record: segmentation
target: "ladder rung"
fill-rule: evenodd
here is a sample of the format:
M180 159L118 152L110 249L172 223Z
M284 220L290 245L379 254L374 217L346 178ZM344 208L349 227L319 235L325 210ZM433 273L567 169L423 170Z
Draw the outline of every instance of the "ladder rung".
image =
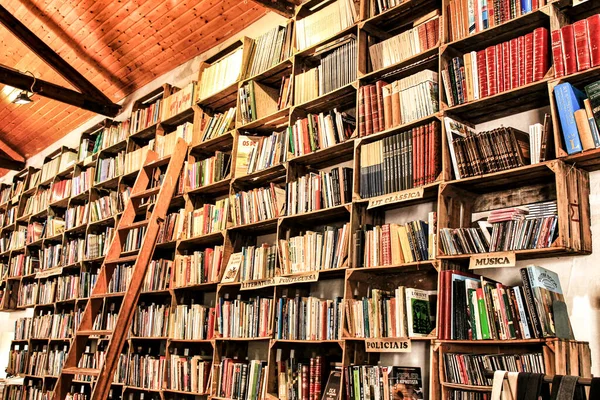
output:
M105 265L114 264L119 264L123 263L134 262L137 260L138 256L137 253L136 255L132 255L109 260L105 260Z
M62 373L70 375L81 375L94 376L98 376L101 370L97 369L89 368L70 367L68 367L70 368L64 368L62 369Z
M148 226L150 220L144 220L140 221L134 222L128 225L121 226L120 225L119 230L131 230L136 228Z
M156 187L150 188L140 192L131 195L131 199L137 199L148 198L159 193L160 189L160 185Z
M114 334L112 330L80 330L78 331L77 332L77 336L83 336L87 337L91 336L110 335Z
M159 159L144 165L144 168L154 168L166 165L170 162L171 156L170 154Z

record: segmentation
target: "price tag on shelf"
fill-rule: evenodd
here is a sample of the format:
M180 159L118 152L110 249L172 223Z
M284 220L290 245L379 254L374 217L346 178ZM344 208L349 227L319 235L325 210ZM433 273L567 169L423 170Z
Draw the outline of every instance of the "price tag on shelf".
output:
M423 198L424 194L424 189L420 187L390 194L371 199L368 204L367 209L370 209L388 205L407 201L412 200Z
M472 270L488 268L495 268L512 267L516 266L516 256L514 252L496 252L492 253L478 254L470 256L469 269Z
M411 352L411 338L381 338L379 339L366 339L365 344L366 352L375 352L382 353L380 352L392 353L407 352Z

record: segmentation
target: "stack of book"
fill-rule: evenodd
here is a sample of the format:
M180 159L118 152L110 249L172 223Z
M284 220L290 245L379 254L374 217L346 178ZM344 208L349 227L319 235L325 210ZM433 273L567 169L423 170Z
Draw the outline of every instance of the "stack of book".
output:
M90 218L89 214L90 210L90 203L87 203L83 205L74 205L67 209L65 215L65 229L68 230L87 224Z
M341 31L353 25L358 18L357 10L353 1L349 0L335 0L326 6L319 9L306 17L296 20L296 47L300 51L319 43L331 37Z
M444 369L446 381L448 383L476 386L492 386L493 379L486 377L486 372L500 370L512 372L523 372L543 374L545 373L543 353L515 354L476 354L444 353Z
M105 149L112 146L124 141L130 133L130 120L119 122L114 123L109 126L104 128L100 134L96 136L94 148L92 154L94 154L101 150Z
M441 339L466 340L503 340L554 337L558 331L570 332L571 328L566 310L562 313L558 311L561 303L564 307L564 299L558 275L554 272L538 266L530 266L521 269L522 286L510 287L478 275L452 270L440 272L440 316L438 336Z
M8 364L6 370L7 373L13 375L26 374L28 370L29 353L28 348L28 344L24 344L22 349L19 344L15 344L9 353L9 357Z
M115 267L111 277L107 286L107 293L122 293L126 291L132 275L133 269L133 265L123 264L119 264L115 266Z
M439 41L440 28L439 23L440 19L439 15L439 11L435 11L426 21L421 20L414 23L414 27L390 38L369 46L369 52L372 70L376 71L401 62L416 55L426 51L438 45Z
M241 251L243 258L240 269L240 282L271 278L275 276L277 250L277 246L264 243L259 246L244 246Z
M449 106L457 105L491 96L542 80L549 69L548 44L548 31L545 27L541 27L528 34L487 48L483 50L470 52L461 57L455 57L447 63L441 72L446 100Z
M480 175L524 166L531 164L531 148L530 144L531 136L527 133L511 127L501 127L490 131L476 132L468 126L445 116L444 121L454 173L457 179ZM547 142L547 138L541 139L542 143ZM546 132L547 136L552 132Z
M61 265L62 244L55 244L53 245L48 245L43 248L42 253L40 258L41 262L41 270L49 269Z
M496 210L477 214L477 227L467 228L441 228L440 234L442 249L446 255L450 255L493 252L498 251L509 251L546 248L551 246L557 234L557 228L558 218L556 200Z
M584 19L579 20L571 24L565 25L551 32L551 41L554 70L556 78L566 75L568 75L600 65L600 53L599 48L595 44L600 38L600 14L596 14Z
M215 320L216 312L214 307L209 307L198 304L184 305L176 305L171 318L171 324L169 332L169 337L174 339L189 340L211 340L214 336Z
M279 240L281 260L282 274L292 274L304 272L332 269L345 267L347 263L350 228L350 224L346 223L342 227L326 226L320 231L308 231L298 236L290 237L288 232L285 239Z
M593 149L600 147L600 135L599 131L600 125L600 81L597 81L585 86L585 93L570 84L566 82L557 85L553 90L554 96L559 117L561 130L565 148L568 154L573 154L581 151Z
M281 349L278 349L277 372L277 386L280 399L297 399L299 400L320 399L324 388L323 381L324 375L323 357L319 356L313 357L307 360L298 361L295 357L294 350L290 350L290 358L284 362L279 360Z
M202 71L198 89L197 100L203 100L212 95L215 94L237 82L241 74L244 63L244 54L245 52L243 47L240 47L219 60L208 66Z
M39 287L37 280L32 282L22 282L19 288L17 299L17 307L31 307L37 304L38 298L38 285Z
M57 281L56 290L55 301L65 301L81 297L80 296L80 276L77 274L71 274L69 275L62 275L58 276Z
M157 238L157 244L162 244L172 242L178 240L182 235L183 225L185 218L184 209L180 209L179 212L173 212L168 214L165 220L161 225Z
M216 367L214 371L216 376L213 377L216 387L216 396L222 398L245 400L263 399L267 392L268 370L267 362L258 360L243 361L238 359L224 358Z
M288 130L280 132L275 132L269 136L239 136L239 142L243 145L238 147L238 155L241 153L247 154L247 168L246 173L249 174L280 164L288 160L288 143Z
M245 77L251 77L259 74L287 59L292 55L292 34L293 32L291 20L284 26L279 25L268 31L252 41L251 54L247 71Z
M124 173L125 151L120 151L116 156L112 157L105 158L101 158L98 163L98 167L96 171L96 175L95 182L100 183L119 176Z
M434 259L436 254L433 248L435 244L435 228L436 212L430 212L428 222L420 220L412 221L403 224L391 223L374 226L368 225L356 230L353 236L353 245L355 261L354 268L388 266Z
M440 127L439 122L435 121L425 125L419 126L411 129L362 146L360 153L361 170L359 180L361 198L375 197L429 184L436 181L441 170Z
M302 176L295 181L287 183L286 187L287 199L287 215L295 215L318 210L334 207L351 202L352 196L352 191L353 169L346 167L335 167L329 172L309 173L308 175Z
M174 270L173 283L175 287L181 287L206 283L211 282L218 282L222 267L224 246L216 246L213 248L208 248L201 251L199 250L189 254L178 255L175 259L175 266Z
M18 318L15 322L14 336L14 340L27 340L31 337L32 327L32 317L26 317L24 318Z
M347 322L349 337L370 338L401 337L427 337L435 327L437 291L432 291L400 286L392 292L378 289L371 289L371 297L364 297L360 299L348 299L346 305L348 318Z
M62 255L63 259L62 261L62 265L71 265L80 262L84 260L85 248L85 238L75 238L68 241L65 247Z
M371 400L382 400L395 399L398 395L403 396L398 398L410 398L408 395L418 398L423 396L423 388L421 371L421 367L383 366L379 365L375 366L371 365L352 365L345 368L345 379L347 379L346 390L347 399L356 399L360 397L362 393L371 393ZM472 400L471 396L463 399Z
M216 232L222 231L227 227L229 208L229 198L224 198L226 199L217 200L214 205L210 204L205 204L196 210L186 213L186 219L184 223L185 234L185 238L192 238Z
M59 181L54 181L51 186L51 194L49 202L54 203L64 199L69 196L70 196L72 183L71 179L64 179Z
M213 183L218 182L228 177L230 173L231 159L230 154L217 151L214 156L203 160L187 164L187 180L186 185L188 190L192 190L209 185Z
M209 392L209 380L211 373L212 358L198 355L190 357L186 348L184 355L180 356L176 354L172 354L169 359L169 364L167 382L171 390L203 394Z
M134 337L167 337L169 328L169 319L171 314L169 304L157 304L153 302L147 305L145 301L141 300L136 308L131 326L131 335Z
M91 188L95 174L95 168L91 167L83 171L73 177L72 181L72 185L71 196L74 197L85 192Z
M278 300L277 307L275 314L275 339L284 340L341 340L343 310L341 297L337 297L333 300L316 298L312 296L308 297L301 297L298 295L293 298L282 297Z
M171 279L171 273L173 261L162 258L158 260L152 260L148 266L146 272L143 284L142 285L142 292L160 291L168 289Z
M114 228L110 227L107 227L104 232L98 233L91 233L87 235L86 244L86 260L92 260L104 256L108 250L110 244L112 240L114 233Z
M216 321L219 334L223 338L250 338L267 337L271 334L269 330L274 299L270 298L260 297L252 297L247 300L242 300L239 295L235 300L230 300L225 297L219 297L216 309Z
M340 112L335 108L328 112L317 114L308 114L305 118L297 119L291 127L288 127L289 145L287 148L290 153L297 157L344 142L354 135L356 124L355 117L348 112Z
M494 27L513 19L539 9L547 4L546 0L519 1L515 0L509 0L505 2L480 2L469 0L451 0L447 6L448 15L457 16L450 19L448 24L450 41L456 41L466 37L480 32L486 29Z
M130 134L134 134L144 129L154 125L158 122L161 114L162 98L158 98L155 102L144 108L139 109L135 111L132 111L130 118Z
M146 146L140 147L132 151L126 153L124 159L123 170L123 174L128 174L136 172L140 170L146 158L148 152L153 148L150 144Z
M439 111L438 88L438 73L430 70L422 70L412 75L393 82L389 84L384 81L379 81L374 84L362 86L359 91L359 135L364 136L379 132L429 116Z
M159 158L162 158L173 154L176 146L177 140L180 138L184 140L188 145L191 143L193 135L193 124L189 122L186 122L177 126L175 131L164 135L156 135L154 142L154 146L153 150L157 153ZM144 160L146 155L143 155L142 163Z
M356 37L352 34L343 41L338 43L337 42L322 51L328 53L321 57L317 67L306 69L294 76L295 81L294 84L294 104L297 105L307 102L331 92L337 89L350 84L355 81L357 76L356 65Z
M119 202L119 197L118 192L112 191L107 195L103 196L95 200L90 203L90 222L94 222L103 220L108 218L122 211L124 207L121 206L122 203Z
M233 107L224 113L216 113L211 116L204 114L201 123L199 143L204 142L222 135L229 131L232 127L232 123L236 113L236 107Z
M164 121L171 117L175 116L192 107L195 98L196 82L192 81L181 89L162 100L161 111L161 120Z
M127 384L136 388L155 390L162 389L165 375L166 365L165 356L142 355L137 353L129 355L130 358L128 368L129 374Z
M239 192L232 196L231 207L232 219L233 223L237 226L278 218L284 214L285 210L285 191L271 183L269 187L258 188L248 191Z

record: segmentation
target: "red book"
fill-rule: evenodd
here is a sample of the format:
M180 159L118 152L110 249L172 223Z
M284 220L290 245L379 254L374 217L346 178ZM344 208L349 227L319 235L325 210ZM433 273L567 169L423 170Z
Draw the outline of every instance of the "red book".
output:
M480 89L479 98L483 98L488 96L487 73L487 69L485 49L477 52L477 72L479 83L479 91Z
M375 88L376 92L376 99L378 115L378 121L379 131L383 131L385 129L384 124L384 117L383 96L383 92L382 88L388 84L382 80L376 82Z
M207 334L207 338L208 340L213 339L214 335L215 319L215 312L216 314L215 308L210 308L209 311L208 321Z
M498 81L496 72L497 70L496 49L495 46L491 46L485 49L485 54L487 69L487 79L488 95L492 96L498 93Z
M315 362L316 362L315 358L311 357L310 360L309 382L309 398L310 400L314 400L315 398L315 387L316 367Z
M588 42L588 31L587 20L583 19L585 20L580 20L573 23L573 29L576 54L577 67L578 71L582 71L590 68L591 64L590 57L590 50Z
M372 117L373 133L376 133L380 131L379 118L377 89L375 85L370 85L369 88L370 97L371 101L370 101Z
M364 87L360 87L359 94L359 127L358 125L359 131L359 137L365 136L366 135L365 116L365 103L364 88L366 87L362 86ZM294 125L294 130L296 126L297 125Z
M431 181L435 181L441 169L441 147L440 142L441 138L440 135L441 131L438 121L435 121L430 124L431 128L431 145L430 149L432 153L431 160L432 160Z
M577 65L575 45L574 34L572 25L568 25L560 28L562 39L562 51L564 56L565 68L565 74L572 74L577 72Z
M552 54L554 67L555 77L556 78L560 77L565 75L564 56L562 51L561 34L560 30L555 30L551 32L552 48Z
M532 0L532 10L537 10L540 6L540 1L538 0Z
M427 126L420 127L421 132L421 159L420 157L421 162L420 185L425 185L427 180L428 162L427 158L428 148L428 131Z
M309 395L310 391L309 384L309 366L305 364L303 364L301 368L300 377L301 375L301 400L309 400Z
M391 249L390 232L390 228L389 224L384 224L381 228L382 235L381 239L382 253L382 265L391 265Z
M495 47L497 66L496 72L497 80L497 87L498 93L505 91L504 82L504 62L502 44L497 44Z
M303 140L304 154L308 154L311 153L310 139L309 136L308 120L309 119L305 118L302 121L302 130Z
M322 356L318 356L316 357L315 368L315 400L320 400L321 398L322 390L321 386L322 386L321 380L322 382L322 373L323 375L322 368L323 358Z
M367 136L373 133L374 131L372 105L371 90L370 92L371 85L369 85L364 87L365 111L365 132Z
M518 50L517 55L518 67L518 76L519 82L518 87L525 85L525 37L521 36L517 38Z
M511 89L511 76L510 53L510 42L502 42L503 67L504 85L504 90L507 91Z
M548 52L549 44L548 31L544 26L533 30L533 82L538 81L543 79L549 69Z
M516 37L509 42L510 52L510 79L511 83L510 85L511 89L517 88L519 85L519 70L518 65L519 67L518 58L518 41Z
M525 85L533 82L533 47L534 49L533 42L533 33L525 34L525 48L524 52L525 60Z
M591 65L593 67L600 65L600 14L595 14L595 15L588 17L587 20L588 37L590 53Z
M426 24L422 22L417 28L418 39L421 52L426 50L427 48L427 35Z

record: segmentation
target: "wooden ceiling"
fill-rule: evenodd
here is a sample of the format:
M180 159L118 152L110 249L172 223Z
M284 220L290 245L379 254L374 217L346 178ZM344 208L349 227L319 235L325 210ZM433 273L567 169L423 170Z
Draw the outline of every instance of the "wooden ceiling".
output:
M2 5L113 101L117 102L152 80L231 37L264 15L268 10L250 1L230 0L2 0ZM0 139L26 158L30 157L84 123L96 114L36 95L32 104L16 105L9 102L18 92L0 84ZM23 72L30 71L38 78L75 89L4 28L0 24L0 63Z

